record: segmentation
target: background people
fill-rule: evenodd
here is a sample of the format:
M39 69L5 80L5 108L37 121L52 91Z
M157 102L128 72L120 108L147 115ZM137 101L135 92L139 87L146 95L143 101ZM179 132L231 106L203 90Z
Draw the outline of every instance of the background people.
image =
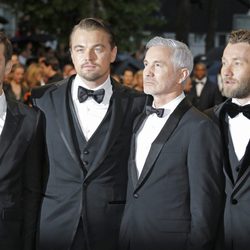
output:
M207 74L206 64L202 62L199 62L195 64L193 72L193 77L192 86L188 94L187 93L188 98L195 107L202 111L203 111L216 105L221 103L223 100L223 98L220 92L218 85L213 82L210 81Z

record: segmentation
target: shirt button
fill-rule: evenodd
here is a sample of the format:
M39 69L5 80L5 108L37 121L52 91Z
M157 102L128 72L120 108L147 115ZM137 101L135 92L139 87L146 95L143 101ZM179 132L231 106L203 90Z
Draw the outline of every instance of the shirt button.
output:
M235 199L232 199L231 203L234 205L235 205L239 202Z
M83 153L84 154L86 155L90 153L89 152L88 150L84 150Z
M87 161L83 161L83 165L85 166L89 164L88 163Z
M133 197L137 199L139 196L136 192L133 196L135 196Z

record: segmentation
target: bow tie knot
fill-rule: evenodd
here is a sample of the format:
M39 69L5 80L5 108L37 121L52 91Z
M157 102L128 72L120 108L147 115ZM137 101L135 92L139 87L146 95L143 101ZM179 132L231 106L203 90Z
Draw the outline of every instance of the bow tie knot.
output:
M249 119L250 119L250 103L249 105L241 106L238 105L234 103L230 102L228 103L226 103L224 107L226 112L227 112L230 117L233 118L239 114L240 113L241 113L246 117Z
M104 97L105 91L104 89L99 89L95 91L87 89L83 87L79 86L78 89L78 98L80 103L81 103L87 100L89 98L87 97L92 97L97 103L101 103Z
M196 81L197 85L198 84L204 85L205 84L204 81Z
M158 117L162 117L164 113L164 108L155 108L151 106L146 106L146 115L149 115L155 113Z

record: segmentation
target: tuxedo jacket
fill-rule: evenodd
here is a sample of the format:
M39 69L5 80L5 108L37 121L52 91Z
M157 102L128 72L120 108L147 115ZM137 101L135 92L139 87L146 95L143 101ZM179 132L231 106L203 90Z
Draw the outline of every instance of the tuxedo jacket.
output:
M211 81L210 81L208 77L207 80L203 88L200 96L199 97L197 96L196 87L197 84L194 80L192 83L192 87L190 91L187 96L188 98L195 107L202 111L203 111L206 109L214 107L216 105L220 104L223 100L223 98L219 90L218 85Z
M221 144L219 131L211 120L189 104L185 98L173 112L152 144L141 174L138 179L136 168L135 157L135 136L142 122L145 118L144 114L139 117L135 123L129 161L129 175L127 195L127 201L121 225L119 245L121 250L184 250L188 249L197 250L207 250L214 249L217 235L223 211L224 199L224 181L221 158Z
M36 225L38 217L41 198L42 147L42 132L40 119L40 115L30 108L23 104L7 100L7 111L5 123L0 138L0 250L35 250L35 245Z
M129 145L132 132L133 119L143 110L145 95L116 83L112 79L113 91L109 109L104 119L88 142L86 148L81 149L81 156L76 144L77 139L72 131L73 126L71 118L70 99L71 94L69 94L71 83L75 76L52 85L47 90L37 89L32 93L35 105L44 113L46 124L46 140L49 164L47 184L44 191L40 223L39 250L69 250L72 244L80 218L82 219L85 245L84 249L99 250L111 250L117 248L120 222L126 199L127 173L127 163L129 152ZM107 129L103 132L103 127L108 125ZM96 138L97 134L101 138ZM100 143L95 143L96 139Z
M224 167L224 171L226 178L226 197L227 195L224 217L225 245L225 250L248 250L250 245L250 215L249 211L250 191L250 141L248 144L243 158L235 164L233 157L235 154L228 123L228 117L224 110L224 106L226 102L231 101L230 98L220 105L214 108L214 116L217 120L222 132L223 138L224 155L225 159Z

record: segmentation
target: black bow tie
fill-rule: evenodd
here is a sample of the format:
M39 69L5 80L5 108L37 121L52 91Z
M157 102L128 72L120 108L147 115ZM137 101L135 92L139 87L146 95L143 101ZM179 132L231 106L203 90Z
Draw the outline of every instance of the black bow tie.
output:
M197 84L201 84L203 85L206 84L202 81L196 81Z
M104 97L105 91L104 89L100 89L95 91L86 89L80 86L78 88L78 98L80 103L81 103L87 100L88 97L92 97L96 102L101 103Z
M242 106L238 106L238 105L234 103L229 102L227 103L226 103L224 107L226 112L227 112L230 117L233 118L238 115L238 114L242 112L244 116L248 118L249 120L250 118L250 104L248 105Z
M160 108L156 109L158 108L154 108L151 106L146 106L146 115L149 115L155 113L158 117L162 117L164 113L164 109L162 108Z

